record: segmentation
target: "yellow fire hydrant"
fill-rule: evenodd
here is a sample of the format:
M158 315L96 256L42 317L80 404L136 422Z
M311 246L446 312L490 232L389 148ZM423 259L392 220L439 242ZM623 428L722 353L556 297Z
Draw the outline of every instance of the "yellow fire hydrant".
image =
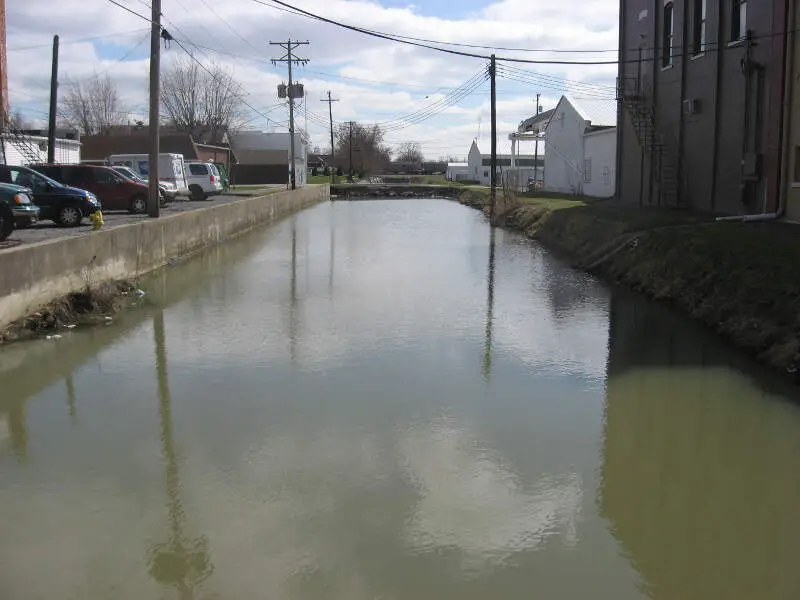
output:
M92 230L99 230L104 224L103 216L101 211L97 210L89 216L89 219L92 224Z

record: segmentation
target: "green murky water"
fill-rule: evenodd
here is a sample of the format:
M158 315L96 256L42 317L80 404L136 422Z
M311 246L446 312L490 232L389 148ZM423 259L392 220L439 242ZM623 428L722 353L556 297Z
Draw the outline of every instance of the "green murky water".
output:
M274 227L245 236L148 279L143 309L120 316L110 327L74 332L60 340L13 346L0 350L0 599L213 599L513 599L795 600L800 593L800 407L745 360L678 317L566 267L544 250L512 233L490 230L478 213L447 201L375 201L320 205Z

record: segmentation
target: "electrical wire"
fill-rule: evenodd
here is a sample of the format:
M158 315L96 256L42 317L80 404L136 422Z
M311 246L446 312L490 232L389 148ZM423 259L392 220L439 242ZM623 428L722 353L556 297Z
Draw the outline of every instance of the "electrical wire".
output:
M59 43L60 45L81 43L112 37L117 37L136 34L146 31L150 32L150 28L140 28L134 30L80 38L77 38L73 40L66 40L60 39ZM43 44L12 48L7 48L7 52L22 51L52 47L52 43Z

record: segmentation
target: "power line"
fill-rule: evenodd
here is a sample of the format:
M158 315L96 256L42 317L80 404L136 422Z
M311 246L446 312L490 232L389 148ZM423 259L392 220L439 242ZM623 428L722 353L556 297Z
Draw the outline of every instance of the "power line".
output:
M120 32L88 37L78 38L71 40L64 40L60 41L60 45L81 43L112 37L117 37L136 34L145 31L149 31L149 29L143 29L142 28L124 32ZM11 48L7 48L7 52L22 51L45 48L51 48L52 43L43 44L21 47Z
M123 4L114 0L106 0L109 2L128 12L133 15L138 17L148 22L148 23L152 23L150 18L140 14L131 9Z

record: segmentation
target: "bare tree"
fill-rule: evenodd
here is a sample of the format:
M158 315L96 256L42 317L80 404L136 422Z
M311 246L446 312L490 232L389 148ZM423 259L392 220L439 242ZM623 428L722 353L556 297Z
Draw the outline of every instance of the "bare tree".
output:
M163 111L170 124L179 130L190 134L198 141L219 141L226 130L234 129L242 117L243 98L244 94L241 86L221 65L213 63L206 70L196 62L187 58L177 60L162 74L160 98Z
M68 125L79 130L85 135L107 134L113 126L124 124L125 120L125 112L121 107L117 87L108 73L103 76L95 76L87 80L75 80L66 82L66 91L61 102L63 116Z
M423 155L421 149L420 144L413 142L406 142L397 145L395 149L395 156L398 161L410 163L421 163L423 160Z
M349 123L341 123L335 133L335 141L334 164L342 166L346 172L349 168L351 155L352 159L353 171L362 175L378 173L382 171L389 163L391 159L391 150L383 143L384 131L377 125L368 126L357 123L352 123L352 137ZM352 140L352 154L351 151L351 138Z

